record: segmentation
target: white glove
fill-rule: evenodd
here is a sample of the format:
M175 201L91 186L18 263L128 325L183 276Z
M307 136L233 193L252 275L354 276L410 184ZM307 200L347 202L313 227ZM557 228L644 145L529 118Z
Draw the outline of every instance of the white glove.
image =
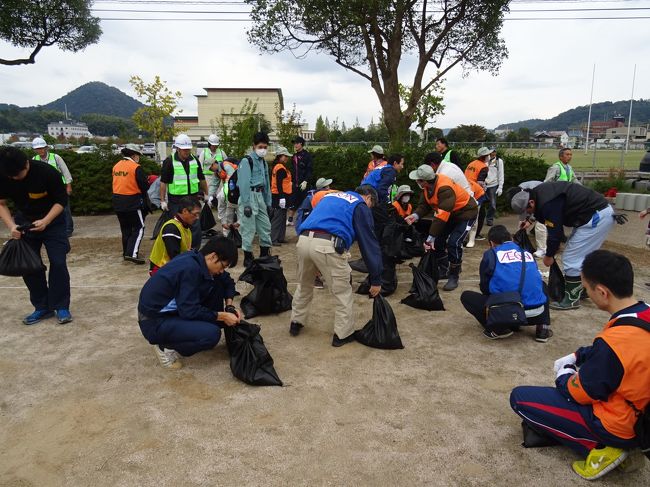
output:
M214 196L210 196L207 201L207 204L211 207L213 206Z
M210 196L208 194L204 194L203 197L203 199L205 203L209 203L210 201Z
M307 182L306 181L302 181L299 186L301 191L303 191L305 190L307 186Z
M410 225L418 221L419 219L419 215L416 214L418 213L412 213L412 214L408 216L405 218L405 222Z
M429 235L426 240L424 244L424 248L427 250L431 250L433 248L434 244L434 237L430 235Z
M503 192L503 190L501 189L497 189L496 194L497 197L501 196Z
M285 198L281 198L279 201L279 205L280 209L285 209L286 207L286 200Z
M557 374L559 370L563 369L565 365L575 365L577 360L575 353L570 354L558 359L554 363L554 372Z
M160 206L163 211L168 211L168 205L167 201L161 201Z
M556 373L556 379L564 375L570 374L572 375L576 373L577 373L577 371L574 364L567 364Z

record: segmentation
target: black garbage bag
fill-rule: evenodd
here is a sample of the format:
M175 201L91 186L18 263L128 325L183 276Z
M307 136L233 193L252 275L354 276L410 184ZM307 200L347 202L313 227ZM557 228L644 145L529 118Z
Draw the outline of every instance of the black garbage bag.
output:
M395 258L400 258L403 244L404 233L406 225L393 220L386 224L383 229L380 247L383 256Z
M413 264L409 264L413 273L413 282L414 292L410 293L407 297L401 300L402 303L415 308L431 311L440 311L445 309L437 288L437 284L432 277L425 273Z
M362 258L351 261L348 262L348 263L352 270L363 273L368 273L368 270L366 265L363 259Z
M227 346L230 356L230 365L233 375L247 384L262 386L282 386L282 382L273 366L273 360L266 347L260 334L260 326L241 321L239 325L231 327L227 326L223 327Z
M521 248L528 252L532 253L536 251L535 247L532 243L530 239L528 234L525 229L519 229L513 236L513 242L517 244Z
M556 261L554 261L549 270L548 287L548 293L550 300L555 301L560 301L563 299L565 292L565 279L563 274Z
M374 298L372 319L360 330L355 331L355 336L356 340L365 345L370 347L384 349L400 349L404 348L397 328L396 318L390 305L385 298L380 295Z
M231 227L227 235L227 238L231 240L236 244L237 248L241 248L242 246L242 239L241 235L237 229L238 228L232 227Z
M253 285L254 289L242 299L240 305L246 319L256 316L280 313L291 309L292 297L287 288L287 282L279 258L275 256L265 256L254 260L250 266L242 273L239 279Z
M424 245L425 237L412 226L407 229L404 235L404 241L402 251L402 258L407 259L424 256L425 252Z
M439 279L439 270L437 260L433 252L427 250L421 258L417 266L420 271L431 278L437 286ZM415 273L412 285L409 291L410 294L416 293L416 284Z
M0 275L20 277L37 273L45 269L45 267L40 257L29 245L24 239L10 239L4 244L0 253Z
M385 257L383 260L383 271L381 277L381 296L389 296L393 294L397 288L398 282L396 268L396 264L394 259ZM368 295L370 288L370 276L368 275L355 292L362 295Z
M212 229L216 225L216 221L212 212L212 210L209 204L205 204L202 209L200 215L200 225L202 231L206 231Z
M155 240L158 236L164 224L174 216L169 210L162 212L155 225L153 231L152 235L151 240Z

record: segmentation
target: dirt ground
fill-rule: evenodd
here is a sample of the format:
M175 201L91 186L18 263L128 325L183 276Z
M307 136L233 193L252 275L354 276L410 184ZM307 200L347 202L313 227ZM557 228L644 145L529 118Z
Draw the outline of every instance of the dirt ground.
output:
M72 325L58 326L53 319L28 328L20 323L23 316L32 311L21 279L0 277L0 300L3 304L0 341L0 486L319 485L435 485L446 486L503 485L555 486L585 484L569 468L576 455L566 448L522 449L520 421L509 407L509 391L516 385L553 385L553 360L589 343L608 317L589 302L576 312L552 312L554 336L547 344L536 343L530 328L506 340L488 341L458 301L462 290L478 288L478 264L486 242L466 252L460 289L442 295L447 312L423 312L400 304L412 280L406 263L399 266L399 289L389 300L395 312L405 349L393 351L371 349L354 342L339 349L331 347L333 300L327 289L315 292L311 321L298 338L288 336L289 313L256 318L285 387L254 388L232 378L224 345L187 359L181 371L162 370L136 324L136 305L139 291L147 277L146 269L121 261L116 217L77 217L69 264L72 280ZM643 248L643 226L634 212L628 225L614 229L606 246L633 258L639 299L649 300L650 252ZM628 476L616 471L598 483L604 486L650 486L649 465ZM295 289L296 269L293 243L274 250L281 257L291 292ZM355 296L358 328L371 317L371 301L363 296ZM152 242L145 240L141 251L147 256ZM250 287L238 282L238 289L245 294ZM499 219L514 228L514 218ZM148 233L156 217L148 217ZM231 272L237 278L241 264Z

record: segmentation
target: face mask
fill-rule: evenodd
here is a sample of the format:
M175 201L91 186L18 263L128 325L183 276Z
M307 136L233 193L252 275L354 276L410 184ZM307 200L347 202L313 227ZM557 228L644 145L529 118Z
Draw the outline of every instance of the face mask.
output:
M417 182L418 187L421 189L425 188L424 187L424 183Z
M264 158L267 154L267 149L255 149L255 152L259 157Z
M403 203L408 203L410 200L410 195L405 195L407 196L403 196L401 200L402 200Z

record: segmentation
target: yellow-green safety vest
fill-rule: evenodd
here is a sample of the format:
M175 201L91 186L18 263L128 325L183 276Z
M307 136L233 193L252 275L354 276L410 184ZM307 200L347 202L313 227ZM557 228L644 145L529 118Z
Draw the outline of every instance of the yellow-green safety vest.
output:
M568 171L566 170L564 164L560 161L558 161L554 164L559 167L560 175L557 180L558 181L564 181L571 182L574 178L574 173L573 169L569 166L569 170Z
M174 224L178 229L181 235L180 252L182 253L187 251L191 248L192 238L191 228L187 228L180 222L176 218L172 218L163 225L160 232L157 237L152 248L151 253L149 258L152 263L158 267L161 267L171 260L167 253L163 238L163 228L170 223Z
M204 173L209 170L210 166L212 165L212 161L219 163L223 163L223 151L219 147L214 155L213 155L209 148L204 148L204 156L203 169ZM209 163L206 161L210 161Z
M46 162L57 170L61 175L64 185L67 185L65 178L61 172L56 161L55 154L50 152L48 154L48 158ZM41 159L40 155L36 155L33 160L41 161Z
M173 195L190 195L198 193L199 189L198 166L196 159L192 156L188 163L189 175L185 170L182 163L175 158L176 154L172 154L173 174L173 182L168 187L169 193ZM189 189L188 186L188 179L189 181Z
M445 155L442 161L451 162L451 152L453 152L449 149Z

